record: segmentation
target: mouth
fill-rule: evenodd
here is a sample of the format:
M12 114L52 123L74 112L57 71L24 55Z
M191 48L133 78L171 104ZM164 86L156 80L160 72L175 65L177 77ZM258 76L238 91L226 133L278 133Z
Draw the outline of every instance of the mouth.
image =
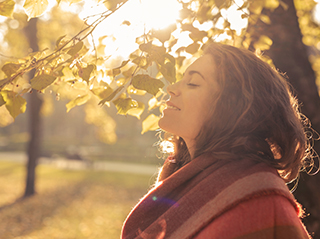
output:
M167 109L171 109L180 111L182 109L180 109L174 105L174 104L169 101L166 102L167 108Z

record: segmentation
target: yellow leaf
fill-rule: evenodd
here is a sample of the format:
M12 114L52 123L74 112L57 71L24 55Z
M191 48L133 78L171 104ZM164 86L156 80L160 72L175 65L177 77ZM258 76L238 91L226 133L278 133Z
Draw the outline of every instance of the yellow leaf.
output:
M44 13L48 6L48 0L26 0L23 7L25 11L28 16L28 21L32 18L38 17L42 15Z
M130 26L131 25L130 21L126 20L124 21L123 21L121 25L125 25Z
M31 82L31 87L36 90L40 91L44 89L50 85L55 81L56 77L50 75L44 74L36 76L32 80L31 78L30 84Z
M164 83L161 81L157 79L153 78L148 75L144 74L141 74L134 76L132 80L132 85L136 88L142 90L144 90L153 95L155 95L158 93L159 89L164 87Z
M15 4L16 3L12 0L6 0L0 3L0 15L7 17L13 18L13 12Z
M145 95L146 93L146 91L137 89L133 86L131 85L129 85L127 89L128 94L139 95Z
M159 103L156 97L152 97L148 102L148 107L149 105L148 110L149 111L155 108L159 105Z
M124 60L126 61L122 61L121 65L118 67L116 68L121 68L127 65L130 61L131 60Z
M0 123L0 127L5 127L9 125L14 122L14 120L12 116L10 114L8 110L4 107L0 107L0 119L1 117Z
M264 7L264 2L266 1L262 0L256 0L254 1L250 1L250 4L248 10L253 13L258 15L258 13L259 15Z
M119 97L119 98L113 101L118 111L118 114L125 115L127 114L130 109L137 108L139 103L131 98L125 98Z
M73 56L79 52L83 47L83 45L84 45L82 41L80 41L74 45L67 53L69 55Z
M9 77L18 71L21 65L22 64L11 63L7 63L2 67L2 71L7 75L5 76Z
M82 71L81 74L79 70L79 76L88 83L89 83L89 81L91 74L95 68L95 66L91 64L90 63L87 67L83 68L82 67Z
M195 42L186 47L185 51L188 53L193 54L194 54L199 50L200 44L199 44Z
M6 102L1 94L0 95L0 107L6 103Z
M131 78L135 70L135 68L136 67L132 66L127 70L123 71L122 74L125 78Z
M93 93L93 94L97 95L100 99L104 99L111 95L113 91L110 87L104 87L100 86L102 87L98 87L91 90Z
M271 20L270 20L269 16L262 14L260 16L261 21L265 23L270 25L271 24Z
M280 0L269 0L265 1L265 8L270 9L274 9L278 8L279 4L280 4L279 1Z
M153 36L158 39L159 39L159 41L163 43L169 40L171 36L171 33L177 28L176 24L171 24L171 25L165 28L157 30L155 30L152 32L152 36Z
M165 64L161 66L159 70L163 76L168 82L172 83L176 82L176 73L175 64L172 62L166 62Z
M25 112L27 103L25 99L19 95L14 92L10 91L2 91L1 94L3 98L3 99L6 103L6 107L12 117L15 118L20 114Z
M143 134L148 131L153 131L158 129L159 128L158 123L158 122L160 118L160 117L157 116L153 114L150 114L142 123L142 130L141 134Z
M268 36L262 35L257 42L254 43L254 48L256 49L260 49L261 51L268 50L273 43L273 42Z
M68 67L64 67L62 71L63 77L61 78L65 81L68 81L76 79L75 78L75 76L72 70Z
M127 114L133 116L137 117L139 119L145 108L145 105L141 102L136 102L139 104L134 108L132 108L127 111Z
M288 7L289 8L288 4L284 3L286 2L280 1L280 4L285 11L287 11Z
M57 41L56 42L56 47L59 47L61 42L62 42L62 41L66 36L67 35L62 35L64 36L59 37Z
M82 105L87 102L90 98L90 95L86 94L87 95L79 96L73 100L72 100L68 103L66 104L67 112L68 112L73 108L76 106L78 106Z
M103 105L107 102L111 101L114 97L124 89L124 86L122 85L105 98L99 102L99 105Z
M112 10L117 6L117 4L122 2L122 0L105 0L104 3L107 8L107 9Z

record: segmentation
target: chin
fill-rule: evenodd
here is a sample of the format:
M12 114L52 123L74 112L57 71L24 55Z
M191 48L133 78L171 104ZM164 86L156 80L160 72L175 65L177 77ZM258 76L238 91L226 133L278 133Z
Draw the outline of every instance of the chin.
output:
M158 124L160 128L161 129L167 132L173 133L172 130L170 130L172 127L173 126L172 123L170 123L168 119L165 118L167 117L162 116L159 121Z

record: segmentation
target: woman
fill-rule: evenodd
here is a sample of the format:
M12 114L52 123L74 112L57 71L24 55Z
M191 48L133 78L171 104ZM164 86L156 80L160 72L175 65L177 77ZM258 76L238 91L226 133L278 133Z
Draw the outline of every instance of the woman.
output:
M170 238L174 239L187 238L206 239L211 238L226 239L237 238L241 239L262 238L269 239L274 238L281 239L310 238L300 220L301 208L284 184L295 179L306 164L310 151L305 131L307 127L306 120L299 114L297 101L291 94L286 80L268 65L251 52L230 46L215 43L208 46L204 55L195 61L186 71L182 80L167 87L170 98L159 122L159 127L173 135L168 139L175 143L175 151L165 162L159 174L157 185L145 196L129 215L123 227L122 239L137 238L150 239Z

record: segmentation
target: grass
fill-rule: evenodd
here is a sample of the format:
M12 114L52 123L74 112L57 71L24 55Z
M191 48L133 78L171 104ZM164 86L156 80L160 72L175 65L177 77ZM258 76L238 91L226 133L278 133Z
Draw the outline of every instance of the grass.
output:
M84 238L89 239L108 239L119 238L123 222L132 208L147 191L153 182L155 177L139 175L104 172L98 172L86 170L80 171L69 171L42 165L38 166L37 171L37 194L24 200L18 200L23 193L25 172L22 164L10 162L0 161L0 239L7 239L80 239Z

